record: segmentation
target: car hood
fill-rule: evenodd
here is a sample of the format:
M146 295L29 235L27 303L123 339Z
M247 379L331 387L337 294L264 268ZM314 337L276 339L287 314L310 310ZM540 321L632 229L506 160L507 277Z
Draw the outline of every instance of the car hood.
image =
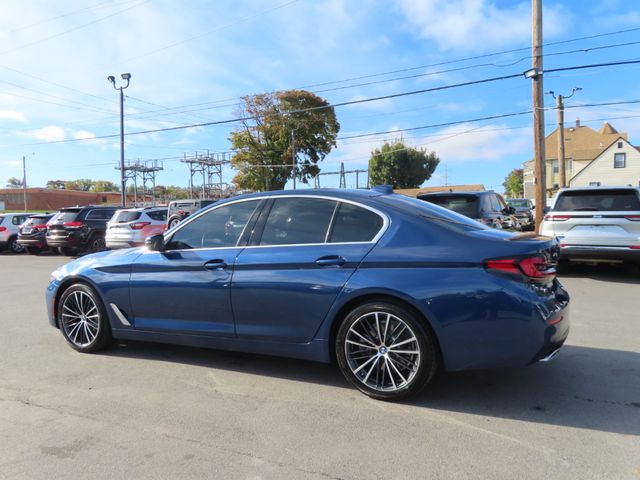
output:
M55 270L52 274L53 277L58 279L68 276L78 276L89 270L96 270L101 272L120 273L129 272L132 264L144 251L145 247L132 248L101 252L87 255L70 262Z

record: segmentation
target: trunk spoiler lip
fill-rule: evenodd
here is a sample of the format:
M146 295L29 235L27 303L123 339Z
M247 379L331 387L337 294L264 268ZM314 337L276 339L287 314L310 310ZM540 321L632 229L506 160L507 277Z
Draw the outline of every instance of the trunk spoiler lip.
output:
M546 241L554 240L554 238L533 232L527 232L523 233L517 234L506 239L510 241L531 240Z

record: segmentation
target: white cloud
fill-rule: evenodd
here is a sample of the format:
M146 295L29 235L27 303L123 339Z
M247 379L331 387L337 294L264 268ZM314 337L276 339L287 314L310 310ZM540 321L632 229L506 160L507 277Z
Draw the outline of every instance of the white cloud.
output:
M489 0L397 0L400 9L411 26L420 37L435 41L441 50L484 51L516 44L517 46L531 41L531 4L522 2L509 8L500 8ZM545 34L553 35L562 31L561 26L567 23L567 12L556 6L547 6L544 12L544 23Z
M53 125L42 127L42 128L19 133L20 135L44 141L60 141L66 139L66 134L65 130L61 127Z
M1 162L4 166L13 168L18 167L22 165L22 162L19 160L9 160Z
M28 123L28 120L26 116L23 112L12 110L0 110L0 120L10 120L22 123Z
M440 130L435 140L426 139L418 142L422 147L436 152L442 161L449 163L459 163L483 161L498 161L514 155L520 155L525 161L532 149L532 132L528 129L517 129L509 130L507 125L494 125L479 127L472 124L462 124Z

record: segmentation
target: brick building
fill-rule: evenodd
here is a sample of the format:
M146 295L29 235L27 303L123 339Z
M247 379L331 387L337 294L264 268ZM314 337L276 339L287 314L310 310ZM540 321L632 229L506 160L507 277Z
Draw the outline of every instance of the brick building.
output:
M27 210L38 210L53 211L63 207L78 205L93 205L110 204L119 205L121 201L120 192L90 192L58 189L36 188L26 188L27 206ZM4 210L24 210L24 202L23 189L19 188L6 188L0 190L0 209L4 203Z

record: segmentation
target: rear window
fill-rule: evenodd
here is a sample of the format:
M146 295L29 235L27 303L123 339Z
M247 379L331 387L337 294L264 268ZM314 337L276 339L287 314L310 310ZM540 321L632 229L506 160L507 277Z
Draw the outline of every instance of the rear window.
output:
M490 228L481 223L471 219L465 216L423 200L398 194L386 195L377 197L382 203L402 209L402 211L422 216L431 220L435 220L444 222L461 227L465 230L485 230Z
M112 220L113 223L126 223L131 222L137 220L141 217L141 212L135 211L122 210L122 211L117 211Z
M24 226L41 225L46 224L51 217L52 216L39 216L37 217L31 217L26 220L23 225Z
M478 217L478 197L474 195L435 195L431 196L424 196L419 199L421 200L429 202L468 217L474 218Z
M70 222L75 220L80 210L61 210L56 214L52 220L53 223L53 221L60 222Z
M148 217L149 217L153 220L160 221L166 221L167 215L167 211L165 208L164 210L156 211L146 212Z
M511 206L516 207L529 207L529 204L527 199L510 199L506 202Z
M561 193L556 202L553 209L555 211L640 211L640 199L636 190L609 190L604 189L595 191L588 190L578 191L568 191Z

